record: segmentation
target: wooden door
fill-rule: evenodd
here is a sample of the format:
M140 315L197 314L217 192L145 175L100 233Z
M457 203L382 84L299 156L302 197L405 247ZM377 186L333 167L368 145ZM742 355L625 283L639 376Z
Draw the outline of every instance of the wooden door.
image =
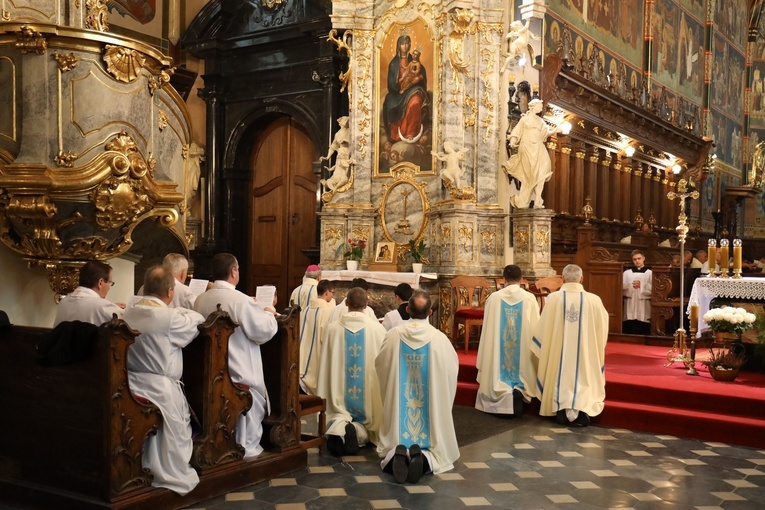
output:
M300 251L315 245L315 233L317 184L312 171L312 162L315 157L315 149L311 139L305 129L291 118L285 117L274 121L259 136L253 148L250 167L253 176L250 197L250 221L251 229L250 246L249 288L253 294L257 285L276 285L278 300L277 309L282 309L287 306L290 293L301 281L309 261Z

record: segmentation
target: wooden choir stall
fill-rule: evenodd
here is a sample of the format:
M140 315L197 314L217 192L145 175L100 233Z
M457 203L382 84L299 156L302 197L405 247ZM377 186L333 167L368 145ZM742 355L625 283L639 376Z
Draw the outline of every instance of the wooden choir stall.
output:
M36 348L50 333L51 329L14 326L4 328L0 345L0 408L2 412L0 435L0 501L32 508L107 508L111 509L180 508L306 466L307 452L300 440L297 367L298 359L297 314L289 308L278 319L279 331L262 349L264 369L272 412L264 419L263 454L254 459L243 460L243 448L235 442L236 420L251 404L250 392L232 382L227 369L228 339L237 326L224 311L213 312L199 328L200 334L184 351L184 380L186 396L203 429L195 437L191 464L199 472L200 484L186 496L151 486L152 474L140 466L144 440L161 426L162 417L157 408L147 400L134 398L128 388L126 360L128 348L139 333L117 318L99 327L96 338L65 346L76 351L91 350L82 360L49 367L39 362Z

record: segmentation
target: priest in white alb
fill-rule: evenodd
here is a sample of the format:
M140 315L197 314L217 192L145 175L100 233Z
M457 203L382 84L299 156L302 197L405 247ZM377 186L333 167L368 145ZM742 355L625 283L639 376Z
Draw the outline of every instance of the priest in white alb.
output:
M365 289L355 287L349 290L346 300L350 311L328 325L322 345L319 365L317 394L326 400L327 444L330 453L337 456L357 454L360 447L370 443L376 444L382 413L382 404L378 379L374 363L386 334L385 329L375 320L365 315L364 310L367 306L368 299Z
M317 286L317 297L310 300L304 326L300 331L300 355L299 384L303 391L310 395L315 395L317 390L319 365L324 334L332 312L335 307L334 294L334 283L328 280L321 280Z
M291 292L289 307L293 303L300 307L300 314L299 321L300 327L299 331L302 332L304 328L308 308L311 300L317 297L317 286L322 277L322 272L320 266L311 263L306 269L302 283Z
M506 286L490 295L486 302L477 359L479 389L476 398L475 407L483 412L513 416L523 415L523 402L528 403L535 394L536 373L531 352L532 337L539 318L539 306L535 296L519 286L522 276L521 268L516 265L508 265L502 270Z
M245 458L258 456L263 450L260 444L263 428L261 423L268 413L269 405L264 376L260 346L272 339L277 332L278 326L275 317L275 311L272 307L262 308L253 298L235 289L239 279L239 265L237 260L231 253L218 253L211 260L211 273L214 281L210 289L198 296L195 302L195 309L206 317L217 309L218 304L239 325L229 339L228 368L233 383L247 385L253 398L253 405L246 414L240 416L237 422L236 441L245 448Z
M329 318L329 323L337 321L342 316L349 312L349 307L347 303L347 299L344 299L334 307ZM359 288L365 291L369 291L369 285L367 281L362 278L354 278L351 282L350 288ZM371 307L366 306L363 313L373 320L377 321L377 317Z
M451 469L459 454L452 414L452 407L456 393L459 364L456 351L447 337L428 322L431 311L431 301L427 292L419 290L414 292L409 302L410 320L388 332L375 362L383 403L383 416L377 448L383 470L392 472L397 483L417 483L422 475L429 473L439 474Z
M146 440L142 456L142 466L153 474L152 486L170 489L184 496L200 482L196 471L189 463L193 450L193 446L189 407L180 380L183 373L183 357L182 348L189 344L198 334L198 325L204 322L204 317L198 313L184 308L172 308L168 306L174 294L175 279L168 268L161 266L154 266L147 271L144 280L144 296L133 306L127 309L123 318L130 327L141 332L128 350L127 361L129 387L132 393L150 400L160 409L163 419L157 433Z
M90 323L98 326L111 320L114 314L121 318L124 306L107 301L106 297L114 282L112 278L112 268L109 264L99 261L89 261L80 268L78 287L72 292L64 297L57 306L53 327L65 321L78 321Z
M605 392L604 362L609 322L608 312L597 295L585 291L581 283L583 279L582 269L578 265L569 264L562 271L564 283L559 290L549 295L536 328L532 344L532 353L538 358L537 395L541 402L540 416L555 416L557 423L570 426L585 426L590 424L590 417L599 415L604 408Z

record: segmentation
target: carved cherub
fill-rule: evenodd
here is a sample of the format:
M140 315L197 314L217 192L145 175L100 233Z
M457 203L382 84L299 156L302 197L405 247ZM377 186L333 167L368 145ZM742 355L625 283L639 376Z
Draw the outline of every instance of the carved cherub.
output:
M447 181L447 187L452 185L457 188L461 188L461 178L465 169L461 167L461 162L464 161L468 148L463 148L455 152L453 145L449 140L444 143L444 149L445 153L438 153L434 151L431 152L438 160L446 163L445 167L441 170L441 176L442 180Z
M530 22L528 18L525 24L518 20L514 21L510 24L510 31L506 36L506 40L513 40L509 43L508 50L508 55L505 61L504 68L507 68L513 61L517 63L523 56L528 56L531 63L535 61L535 55L530 45L530 40L540 40L541 38L535 35L529 30Z

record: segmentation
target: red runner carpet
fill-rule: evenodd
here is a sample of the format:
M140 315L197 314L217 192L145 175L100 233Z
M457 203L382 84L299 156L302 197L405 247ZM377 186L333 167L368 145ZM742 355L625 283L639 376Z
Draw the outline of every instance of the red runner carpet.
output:
M713 380L704 366L697 362L698 376L687 376L685 367L678 362L664 369L668 347L609 342L606 349L606 400L604 412L593 420L596 425L627 428L633 430L735 444L765 449L765 373L741 372L734 382L721 382ZM478 386L476 382L476 350L466 354L459 352L460 366L457 396L455 401L456 405L473 406ZM707 353L705 349L699 349L696 359L704 359ZM537 404L528 411L539 410Z

